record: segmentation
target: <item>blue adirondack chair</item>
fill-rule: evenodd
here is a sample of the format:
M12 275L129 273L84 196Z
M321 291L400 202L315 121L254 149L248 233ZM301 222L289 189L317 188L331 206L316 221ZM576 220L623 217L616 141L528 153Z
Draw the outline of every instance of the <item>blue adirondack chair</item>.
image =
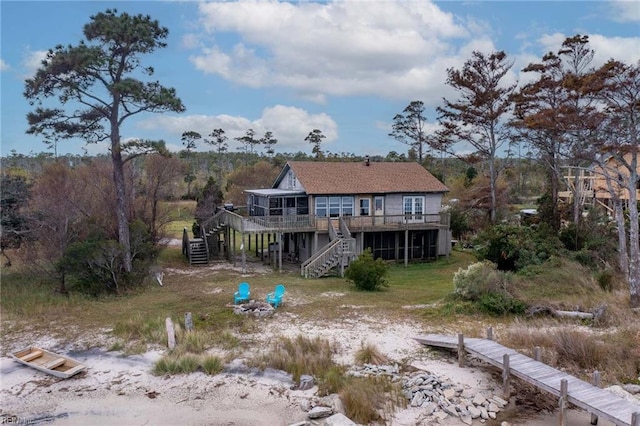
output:
M243 282L239 284L238 289L239 290L234 293L234 304L238 304L240 302L244 301L248 301L250 298L250 287L248 283L244 282Z
M275 288L274 292L268 293L266 297L266 301L270 304L274 306L274 308L276 308L281 304L283 295L285 294L285 286L281 284L278 284Z

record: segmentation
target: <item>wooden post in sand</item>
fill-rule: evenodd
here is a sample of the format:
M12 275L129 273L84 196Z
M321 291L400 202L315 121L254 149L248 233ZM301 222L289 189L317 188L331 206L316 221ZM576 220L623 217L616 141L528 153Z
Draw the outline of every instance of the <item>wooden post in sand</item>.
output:
M466 353L464 345L464 338L462 333L458 333L458 361L459 367L463 368L465 365L465 361Z
M592 380L592 384L597 387L600 387L600 372L596 370L596 371L593 372ZM591 415L590 424L593 425L597 425L598 421L598 417L597 415L592 413Z
M508 400L510 397L510 359L508 354L503 354L503 369L502 373L503 383L503 399Z
M560 395L559 402L559 406L560 426L567 426L567 403L568 387L568 383L567 379L561 379Z
M165 322L166 326L167 333L168 339L168 346L170 350L172 350L176 347L175 331L173 323L170 317L167 317Z
M489 327L486 329L487 335L487 339L493 341L493 327Z
M185 313L185 328L187 332L189 332L193 330L193 324L192 315L190 312L186 312L188 313Z
M541 360L541 348L540 346L536 346L534 349L534 358L535 360L540 362Z

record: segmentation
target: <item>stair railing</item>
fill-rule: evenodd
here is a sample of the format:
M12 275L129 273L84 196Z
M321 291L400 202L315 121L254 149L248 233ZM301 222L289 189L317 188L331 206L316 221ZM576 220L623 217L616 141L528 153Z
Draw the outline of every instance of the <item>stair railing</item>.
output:
M334 254L342 252L342 239L335 239L337 240L331 241L320 250L313 256L308 259L302 263L301 268L301 275L308 279L310 270L318 265L322 264L330 259Z

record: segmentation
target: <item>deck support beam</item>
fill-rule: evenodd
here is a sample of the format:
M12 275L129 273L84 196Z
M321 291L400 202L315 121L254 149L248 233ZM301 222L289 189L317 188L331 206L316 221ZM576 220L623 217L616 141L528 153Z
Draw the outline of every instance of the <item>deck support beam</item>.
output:
M462 333L458 333L458 363L459 367L463 368L465 365L466 351L464 345L464 337Z
M560 417L559 422L560 426L567 426L567 405L568 387L568 383L567 379L562 379L560 388L559 409L559 415Z
M503 369L502 373L503 385L503 399L508 400L510 397L510 359L508 354L503 354Z
M408 237L409 239L409 232L407 228L405 231L405 240L404 259L404 264L406 268L408 266L409 246L409 242Z
M592 380L592 384L597 387L600 387L600 381L601 377L600 376L600 372L596 370L596 371L593 372ZM592 413L591 415L590 424L593 425L597 425L598 423L598 417L597 415Z

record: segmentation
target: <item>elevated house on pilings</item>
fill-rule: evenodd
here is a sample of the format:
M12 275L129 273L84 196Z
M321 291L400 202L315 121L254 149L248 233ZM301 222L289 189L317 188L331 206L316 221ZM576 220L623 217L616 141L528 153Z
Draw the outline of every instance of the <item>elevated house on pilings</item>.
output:
M401 262L426 261L450 255L451 237L448 214L441 211L442 197L448 190L446 186L417 163L387 162L307 162L291 161L286 164L270 189L247 189L247 217L223 210L202 226L203 238L207 245L221 251L235 240L228 232L241 232L244 250L246 238L254 237L258 248L258 237L263 241L266 234L269 248L268 256L281 268L283 259L300 263L301 274L306 277L320 277L335 269L341 275L351 262L366 248L370 248L375 258Z
M575 198L581 207L598 205L605 208L609 215L613 214L613 202L614 196L622 201L623 205L627 204L631 198L627 188L620 185L618 181L629 181L629 170L618 163L612 155L602 160L601 165L595 164L588 168L572 167L567 167L564 179L567 190L558 192L558 198L567 203L573 203ZM640 200L640 181L636 185L636 199ZM626 162L631 164L631 153L626 153L624 157ZM637 166L637 171L640 175L640 162Z

